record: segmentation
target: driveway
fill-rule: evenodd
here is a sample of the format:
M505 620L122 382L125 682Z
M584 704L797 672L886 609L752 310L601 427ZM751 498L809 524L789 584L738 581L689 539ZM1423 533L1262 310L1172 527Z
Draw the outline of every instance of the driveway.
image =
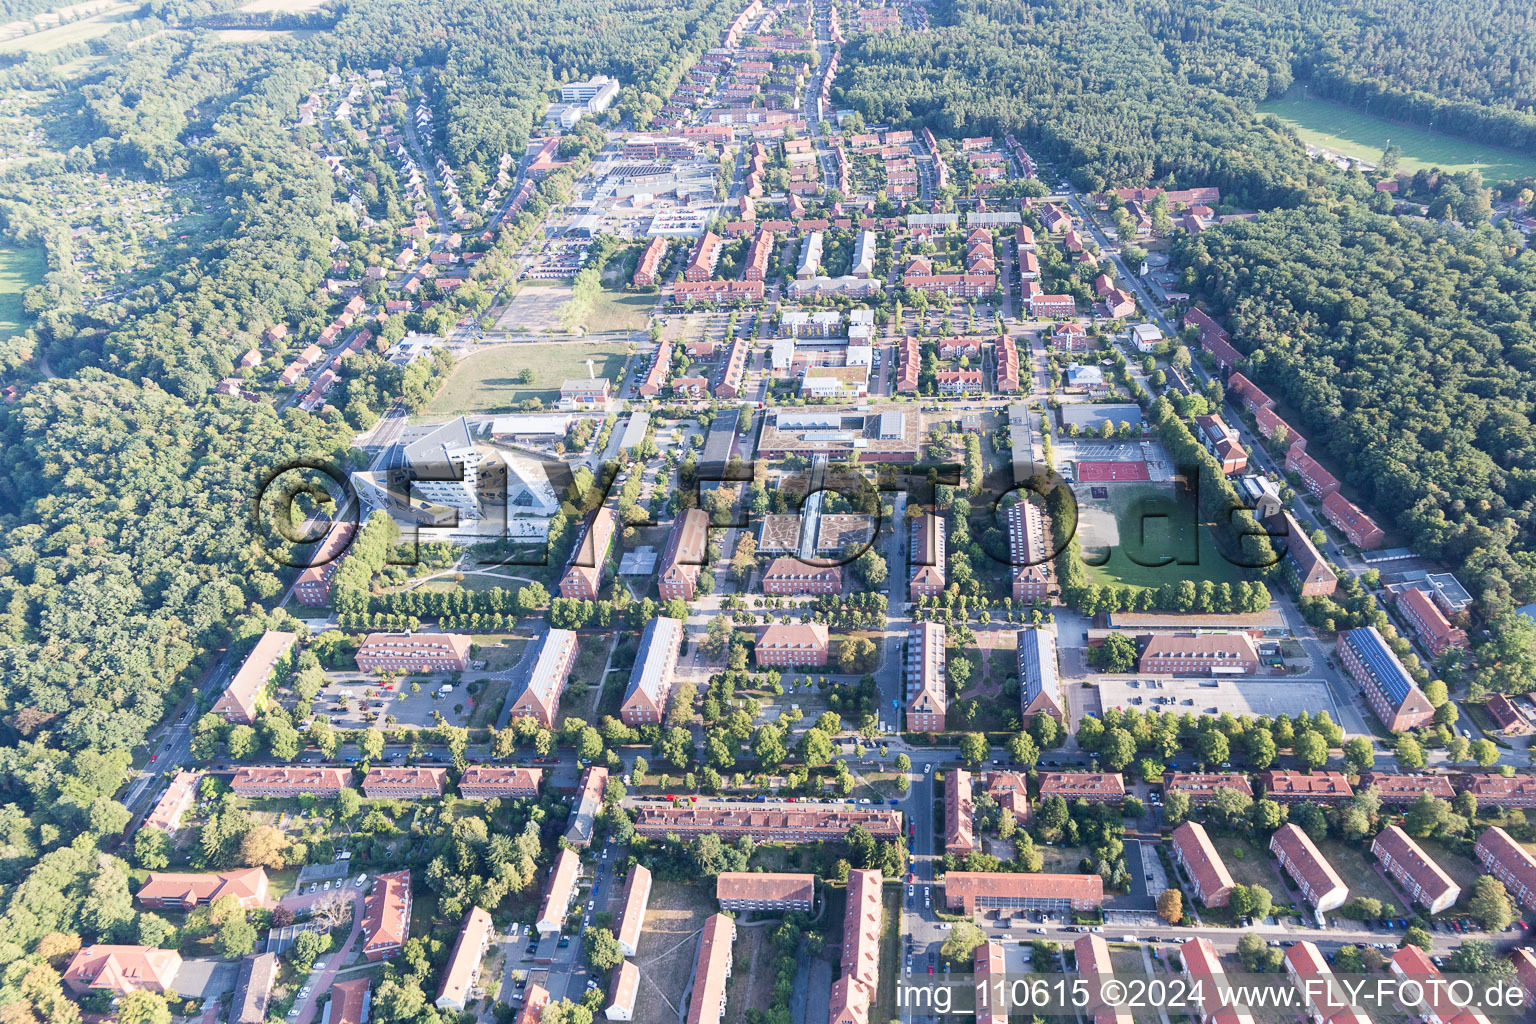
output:
M312 971L303 984L309 987L309 993L293 1005L299 1011L288 1018L298 1024L309 1024L315 1018L321 996L329 992L338 971L351 957L360 937L363 906L364 888L349 886L343 891L352 901L352 925L348 935L341 947L326 954L316 962L325 964L324 970ZM280 901L280 905L299 914L310 911L315 904L336 894L334 889L328 892L292 894Z

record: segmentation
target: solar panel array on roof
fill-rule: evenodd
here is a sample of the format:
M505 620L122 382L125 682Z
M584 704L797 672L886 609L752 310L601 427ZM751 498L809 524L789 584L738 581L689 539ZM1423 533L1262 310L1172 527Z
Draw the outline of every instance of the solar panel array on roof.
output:
M1031 629L1020 631L1018 639L1018 665L1023 692L1023 699L1026 705L1044 690L1054 698L1059 698L1060 691L1057 673L1057 661L1054 635L1047 631Z
M1356 653L1394 705L1401 705L1407 698L1413 686L1412 681L1396 656L1386 645L1379 633L1372 627L1360 627L1350 630L1346 635L1346 641Z

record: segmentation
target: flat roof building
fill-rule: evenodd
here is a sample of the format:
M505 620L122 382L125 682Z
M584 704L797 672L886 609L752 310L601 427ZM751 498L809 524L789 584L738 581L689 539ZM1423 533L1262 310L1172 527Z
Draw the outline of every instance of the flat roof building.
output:
M1030 874L1006 872L951 872L946 873L944 889L949 910L973 914L980 910L1090 910L1099 908L1104 901L1103 880L1098 874Z

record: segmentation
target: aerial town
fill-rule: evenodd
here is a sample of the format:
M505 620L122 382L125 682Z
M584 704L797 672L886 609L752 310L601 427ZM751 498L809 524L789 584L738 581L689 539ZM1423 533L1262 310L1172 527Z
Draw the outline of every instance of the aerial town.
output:
M1253 139L1120 166L1105 136L1064 143L1059 116L939 102L970 65L1004 6L969 0L677 0L677 25L629 25L623 4L593 3L388 16L391 5L252 4L92 30L100 11L23 4L7 36L8 159L45 160L27 89L69 97L179 93L163 124L90 105L98 146L0 209L7 245L43 245L48 263L4 352L1 434L18 455L5 504L7 853L0 861L0 1015L8 1022L264 1024L934 1024L957 1013L983 1022L1473 1024L1536 1019L1536 542L1532 542L1533 198L1518 125L1491 99L1445 148L1486 170L1443 170L1429 130L1359 156L1285 121L1314 101L1353 111L1334 78L1327 100L1295 99L1287 77L1256 105L1224 71L1208 78ZM1293 1005L996 1006L988 985L1032 976L1106 982L1255 979L1296 993ZM1362 1006L1335 978L1473 979L1509 986L1512 1004ZM245 266L246 292L193 299L203 251ZM501 55L468 37L514 32L502 17L555 24ZM1286 188L1228 164L1248 145L1287 168ZM109 246L129 187L154 229ZM237 53L261 67L259 86L213 66ZM268 168L263 145L303 163L303 181ZM995 85L1025 95L1028 72L1008 66ZM393 32L449 40L388 51ZM478 106L468 78L511 96ZM1184 109L1203 147L1218 131ZM1163 47L1179 30L1138 26Z

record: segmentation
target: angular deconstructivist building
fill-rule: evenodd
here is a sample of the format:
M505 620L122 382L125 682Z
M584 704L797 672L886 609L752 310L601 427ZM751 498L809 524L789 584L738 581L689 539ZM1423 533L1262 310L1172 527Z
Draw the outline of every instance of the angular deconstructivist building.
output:
M1368 704L1383 724L1392 732L1401 732L1420 727L1433 721L1434 708L1374 626L1365 626L1349 630L1340 636L1337 652L1342 665L1360 686Z

